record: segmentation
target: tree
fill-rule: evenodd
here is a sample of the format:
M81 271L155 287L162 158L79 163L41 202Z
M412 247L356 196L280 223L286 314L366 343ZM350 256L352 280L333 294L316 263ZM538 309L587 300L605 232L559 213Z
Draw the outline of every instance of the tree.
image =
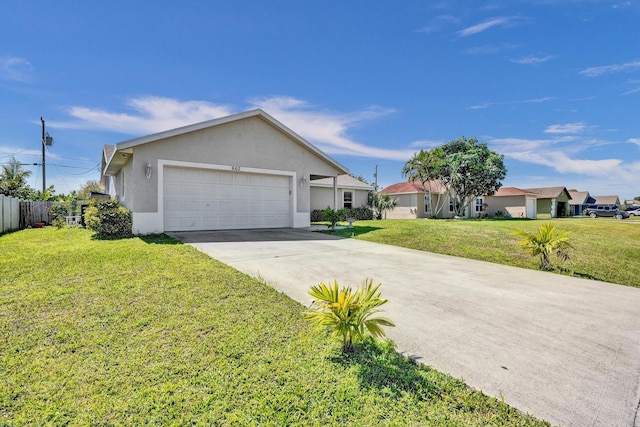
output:
M88 180L81 188L76 194L77 198L80 200L89 200L90 198L91 192L98 192L100 193L104 191L104 187L97 181L93 180Z
M441 146L445 157L440 171L443 184L452 190L450 196L454 198L454 203L456 214L462 216L472 201L479 197L492 195L502 186L501 182L506 176L507 169L504 165L504 156L489 149L486 143L479 143L476 138L467 139L463 137L449 142Z
M0 172L0 194L7 196L23 199L27 199L31 198L35 191L28 186L26 180L31 175L31 171L24 170L22 164L14 158L12 158L7 164L2 166L2 172Z
M394 209L397 205L398 201L394 198L392 199L390 195L385 193L374 193L372 199L374 209L376 213L376 219L382 219L383 214L386 220L386 212Z
M558 257L563 261L570 259L566 249L572 248L569 242L569 236L570 232L565 230L558 232L553 224L548 223L541 226L536 234L520 230L516 230L510 234L523 238L519 244L529 253L533 256L539 256L540 260L540 269L547 270L550 268L550 255L555 252Z
M427 195L432 217L436 217L444 203L437 203L435 208L433 202L432 187L436 181L441 181L445 163L445 158L444 151L440 148L436 148L429 150L421 150L412 157L404 166L401 173L411 182L420 182L423 190Z
M346 214L346 210L342 209L335 210L328 206L325 210L322 211L322 216L324 221L330 222L330 226L335 233L336 228L336 224L340 221L344 220Z
M366 279L362 284L360 288L355 291L348 287L340 286L336 280L332 285L321 284L311 287L309 294L315 298L309 310L304 313L304 318L319 328L325 328L331 330L334 336L342 338L342 349L344 353L353 351L353 344L362 341L368 334L376 338L384 337L385 333L381 326L395 326L388 318L374 316L380 312L379 307L388 301L382 298L379 289L381 284L373 285L372 279Z

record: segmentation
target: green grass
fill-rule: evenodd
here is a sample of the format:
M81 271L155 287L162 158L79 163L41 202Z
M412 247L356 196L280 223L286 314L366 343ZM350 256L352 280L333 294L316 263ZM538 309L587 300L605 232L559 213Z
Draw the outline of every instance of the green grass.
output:
M107 241L93 240L86 230L45 228L20 231L0 236L0 425L305 425L422 425L449 426L472 425L548 425L522 414L499 401L472 390L461 381L413 363L397 354L389 344L368 343L354 356L342 356L339 343L315 332L300 318L304 307L264 284L175 241L158 236Z
M525 252L519 245L519 238L509 233L518 229L534 232L544 223L551 222L561 230L570 230L570 242L575 249L569 250L570 260L562 264L556 257L552 257L553 272L632 286L640 288L640 219L618 221L611 219L572 218L549 220L499 220L495 219L469 220L399 220L357 221L352 229L337 230L336 234L381 243L502 264L534 269L538 269L539 261Z

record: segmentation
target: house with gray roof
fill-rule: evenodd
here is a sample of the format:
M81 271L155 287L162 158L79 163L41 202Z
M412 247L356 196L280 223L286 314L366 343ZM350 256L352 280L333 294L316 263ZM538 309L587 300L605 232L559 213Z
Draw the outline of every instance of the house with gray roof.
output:
M568 217L570 212L569 202L572 198L566 187L543 187L541 188L528 188L524 190L535 194L537 199L537 218L551 218Z

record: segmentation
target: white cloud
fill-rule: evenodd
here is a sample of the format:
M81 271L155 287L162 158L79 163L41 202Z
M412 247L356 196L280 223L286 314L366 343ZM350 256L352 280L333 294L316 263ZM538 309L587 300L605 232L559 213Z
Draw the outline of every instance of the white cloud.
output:
M389 149L373 147L355 141L348 136L348 130L365 121L372 120L393 113L393 110L376 107L370 107L363 110L350 113L336 113L316 110L304 101L289 97L271 97L269 98L255 99L250 102L254 108L261 108L291 129L329 154L335 154L406 161L414 154L414 150L404 149Z
M591 67L583 70L578 73L589 77L596 77L607 73L611 73L625 71L632 71L640 68L640 60L635 60L637 61L633 61L621 64L616 64L603 66Z
M365 157L399 160L406 160L414 154L412 149L387 149L368 146L352 139L348 134L349 130L365 122L393 113L393 110L374 106L353 112L343 113L320 111L303 100L282 96L250 99L248 109L261 108L291 129L329 154L338 154ZM229 115L234 113L231 107L202 101L182 101L161 97L143 97L130 99L126 104L133 111L124 113L80 106L71 107L68 111L74 120L63 122L48 121L48 125L53 128L84 129L106 130L132 135L141 135L154 133Z
M413 148L424 149L429 149L433 148L438 147L446 143L445 141L422 140L410 142L409 147Z
M488 141L491 145L496 147L498 151L506 156L523 162L546 166L552 168L562 174L574 173L589 176L610 176L619 172L624 161L617 159L602 159L598 160L574 158L569 153L582 150L582 146L574 147L558 147L559 144L575 141L573 136L548 139L499 138Z
M119 113L79 106L72 107L67 111L76 120L69 122L47 122L51 128L98 129L124 133L133 135L155 133L232 114L231 109L227 106L215 104L203 101L179 101L174 99L161 97L143 97L130 99L127 103L133 113Z
M559 124L555 124L550 126L545 129L544 133L557 134L574 134L583 132L587 127L584 123L580 122L575 123Z
M627 142L635 144L639 146L640 146L640 138L631 138L627 140Z
M29 82L32 71L32 65L27 59L19 57L4 57L0 59L0 76L5 79L14 81Z
M539 98L535 98L522 100L509 101L501 102L485 102L480 104L476 104L465 108L471 110L484 109L490 107L494 105L512 105L517 104L538 103L542 103L551 101L555 99L555 97L543 97Z
M418 32L430 34L439 31L444 27L450 24L456 24L460 21L457 17L449 15L439 15L431 20L428 24L421 28L416 31Z
M460 36L465 37L483 32L493 27L498 26L505 26L511 24L515 18L513 17L496 17L483 22L464 29L458 32Z
M551 55L547 55L547 56L540 57L532 56L527 56L517 59L512 59L511 61L515 63L526 65L535 65L546 62L554 58L555 57Z

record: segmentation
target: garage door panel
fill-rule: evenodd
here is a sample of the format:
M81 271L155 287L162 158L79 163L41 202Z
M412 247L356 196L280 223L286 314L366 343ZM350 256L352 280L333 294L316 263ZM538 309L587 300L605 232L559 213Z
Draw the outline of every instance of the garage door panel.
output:
M254 174L175 167L164 167L164 227L166 231L204 230L248 228L268 228L289 227L291 223L291 212L290 177L285 176Z

